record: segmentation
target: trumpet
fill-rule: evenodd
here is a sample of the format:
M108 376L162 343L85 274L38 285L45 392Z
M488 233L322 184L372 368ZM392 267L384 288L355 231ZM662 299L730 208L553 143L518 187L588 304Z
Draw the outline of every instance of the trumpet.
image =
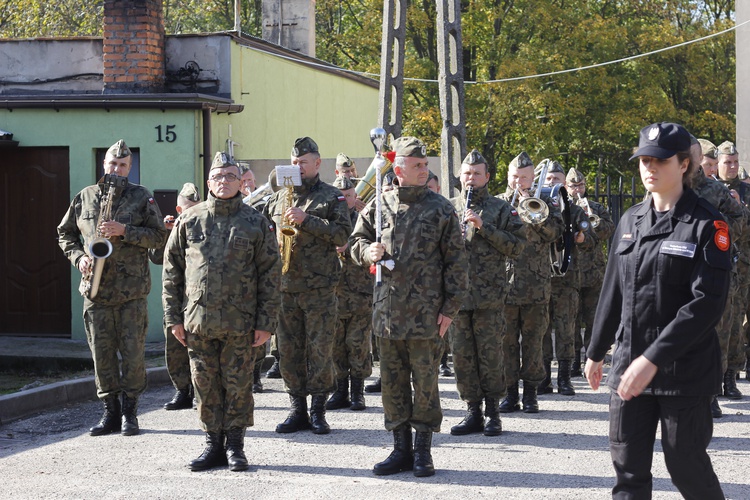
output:
M549 162L546 158L540 165L542 165L541 171L536 181L536 190L533 197L522 199L519 204L518 209L520 218L526 223L533 225L539 225L545 222L549 215L549 208L545 202L540 198L541 191L545 180ZM516 197L514 193L514 199Z
M594 213L589 204L587 198L583 197L578 192L577 197L576 204L583 209L587 216L589 220L591 227L595 229L599 226L600 222L600 217Z

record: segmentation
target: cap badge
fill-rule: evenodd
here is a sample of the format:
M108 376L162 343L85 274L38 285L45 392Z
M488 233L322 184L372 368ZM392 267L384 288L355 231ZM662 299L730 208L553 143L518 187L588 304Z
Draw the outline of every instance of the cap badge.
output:
M424 145L422 145L421 150L421 154L422 156L426 156L426 146Z
M656 139L657 138L659 134L659 130L658 126L654 126L649 130L648 139L652 141Z

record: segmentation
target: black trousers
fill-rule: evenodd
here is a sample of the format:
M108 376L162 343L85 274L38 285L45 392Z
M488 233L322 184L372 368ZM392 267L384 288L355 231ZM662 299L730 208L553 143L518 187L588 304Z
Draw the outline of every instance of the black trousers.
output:
M684 498L708 500L725 498L706 450L712 437L713 422L710 410L711 397L655 396L643 395L624 402L614 391L610 399L610 450L617 477L612 496L616 499L650 499L652 494L652 477L651 470L657 425L661 422L662 444L666 465L672 481Z

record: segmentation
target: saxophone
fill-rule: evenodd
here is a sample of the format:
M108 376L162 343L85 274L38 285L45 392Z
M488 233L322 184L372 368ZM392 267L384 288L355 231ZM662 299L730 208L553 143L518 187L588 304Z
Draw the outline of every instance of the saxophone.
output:
M99 217L97 221L96 237L88 244L88 254L93 258L93 264L83 276L80 290L82 295L92 300L97 296L105 261L111 254L113 250L112 243L102 235L101 228L102 223L112 220L112 209L115 198L119 190L127 186L128 178L108 174L103 177L103 183L109 185L101 198Z
M289 270L292 253L293 248L298 229L292 225L286 214L287 209L293 205L293 193L294 185L291 177L285 177L282 185L287 189L283 196L282 211L282 217L281 226L278 237L282 262L282 274L286 274Z

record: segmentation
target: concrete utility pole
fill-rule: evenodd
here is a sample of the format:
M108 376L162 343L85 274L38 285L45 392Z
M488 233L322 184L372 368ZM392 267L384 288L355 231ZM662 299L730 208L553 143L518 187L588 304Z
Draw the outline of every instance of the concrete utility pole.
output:
M379 107L377 125L385 130L392 139L400 137L402 132L403 82L405 29L406 19L406 0L385 0L383 12L383 26L381 50L381 67L379 97Z
M452 198L456 178L460 172L461 162L466 153L466 137L462 48L460 0L437 0L437 21L440 106L443 125L441 136L441 183L443 195Z

